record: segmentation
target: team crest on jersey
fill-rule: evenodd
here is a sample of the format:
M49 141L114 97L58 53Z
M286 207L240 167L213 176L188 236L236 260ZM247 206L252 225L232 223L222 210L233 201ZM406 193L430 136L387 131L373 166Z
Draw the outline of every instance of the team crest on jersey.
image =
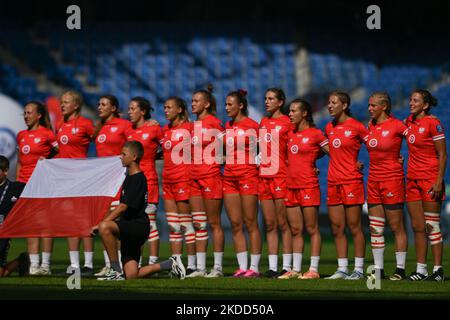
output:
M339 139L334 139L332 143L333 147L338 148L341 146L341 140Z
M305 145L309 140L309 138L305 137L302 139L302 141Z
M426 128L420 127L418 131L419 131L420 134L424 133L425 129Z
M293 154L297 154L298 152L298 146L296 145L292 145L290 149Z
M62 137L61 135L60 142L63 144L67 144L69 140L67 135L63 135Z
M144 140L148 139L149 135L148 133L144 133L142 136L142 137Z
M28 154L30 151L30 146L28 145L26 145L22 147L22 153L24 154Z
M270 133L266 133L264 137L264 139L266 142L270 142L272 138L271 134Z
M71 132L73 133L71 134L77 134L79 132L79 128L72 128Z
M332 131L331 130L330 135L334 135L334 131Z
M245 134L244 130L240 129L239 129L237 133L238 136L241 136Z
M193 138L192 136L192 142L190 142L194 145L198 143L199 141L199 140L198 136L194 136Z
M39 138L35 138L34 141L35 144L37 144L42 140Z
M104 143L106 140L106 135L104 134L100 134L102 135L98 136L97 141L100 143Z
M165 149L170 149L172 145L172 142L169 140L167 140L164 144Z
M206 134L208 129L206 128L202 128L201 130L202 134Z
M408 139L409 143L414 144L415 140L415 135L411 134L413 135L410 135Z
M279 131L283 128L280 126L276 126L275 129L277 131Z
M369 142L369 146L373 148L374 148L376 147L378 143L377 139L371 139Z
M345 137L349 137L351 135L352 131L348 130L347 129L344 133Z
M110 131L114 133L115 132L119 129L116 127L111 127Z
M383 132L382 130L382 135L383 137L387 137L388 136L390 132L388 130L384 130Z

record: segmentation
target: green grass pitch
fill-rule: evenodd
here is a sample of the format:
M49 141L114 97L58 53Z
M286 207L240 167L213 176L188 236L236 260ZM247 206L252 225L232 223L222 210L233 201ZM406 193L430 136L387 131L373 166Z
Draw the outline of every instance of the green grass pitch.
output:
M168 278L167 274L161 274L155 277L131 281L101 282L93 278L85 277L81 278L81 289L68 290L66 282L68 277L64 273L69 263L67 244L66 239L56 239L52 259L52 276L18 277L17 273L5 278L0 278L0 288L2 299L108 299L184 299L196 300L215 299L335 299L450 299L450 280L442 283L397 281L382 280L380 290L369 290L365 281L326 280L322 279L315 280L243 279L236 279L229 277L210 279L201 278L180 280ZM322 276L332 274L336 268L335 246L330 238L324 237L319 271ZM238 265L232 247L229 243L225 249L224 269L225 275L231 275ZM385 254L385 271L388 276L395 270L395 258L392 238L388 243ZM9 255L10 260L26 249L26 242L22 239L13 239ZM94 269L97 271L104 265L100 242L97 238L94 260ZM415 252L411 243L407 258L407 274L415 270ZM449 258L450 254L450 246L446 245L444 251L444 271L450 272ZM302 271L306 271L309 265L309 244L307 240L302 265ZM266 248L264 245L260 271L266 271L268 265ZM169 256L169 245L162 242L160 255L162 260ZM370 248L366 248L366 267L373 263ZM353 247L349 245L350 268L353 268ZM208 254L207 267L212 267L213 257L211 250ZM429 273L433 265L431 252L429 252L428 263ZM144 261L147 261L148 253L145 246ZM79 255L83 263L83 253Z

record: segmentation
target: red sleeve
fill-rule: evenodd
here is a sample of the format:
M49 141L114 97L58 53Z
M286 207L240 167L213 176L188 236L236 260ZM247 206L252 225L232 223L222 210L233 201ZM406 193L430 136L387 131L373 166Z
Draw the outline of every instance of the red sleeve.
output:
M440 140L445 139L445 136L444 129L441 123L438 119L430 119L429 126L429 130L433 141L437 141Z
M321 130L317 130L316 137L317 143L318 143L320 147L324 147L324 146L328 145L328 140L324 134Z
M47 138L49 145L50 145L54 148L58 147L58 143L55 135L52 130L49 129L47 132Z
M88 119L87 118L86 125L86 129L87 133L91 138L92 141L92 137L94 133L94 126L92 121Z
M361 122L359 130L359 137L363 142L367 140L368 138L369 131L368 130Z
M408 132L408 128L403 122L399 120L397 123L397 134L402 137L404 136L406 137Z

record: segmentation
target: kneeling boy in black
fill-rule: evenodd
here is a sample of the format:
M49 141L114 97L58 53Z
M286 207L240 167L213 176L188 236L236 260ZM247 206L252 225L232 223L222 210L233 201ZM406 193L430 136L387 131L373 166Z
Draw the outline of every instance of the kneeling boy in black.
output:
M142 144L137 141L126 142L121 152L120 158L123 166L127 168L127 175L122 186L122 192L119 206L104 217L98 226L93 227L93 234L98 230L111 262L111 270L103 277L97 280L124 280L124 274L126 279L131 279L144 277L156 272L164 270L171 270L172 274L182 279L185 277L185 270L181 260L173 257L158 264L145 266L139 269L138 264L141 252L141 246L147 241L150 225L145 209L147 205L147 185L146 178L139 166L139 164L144 152ZM121 254L123 269L123 273L119 262L117 250L117 239L121 240ZM119 216L121 221L115 221Z

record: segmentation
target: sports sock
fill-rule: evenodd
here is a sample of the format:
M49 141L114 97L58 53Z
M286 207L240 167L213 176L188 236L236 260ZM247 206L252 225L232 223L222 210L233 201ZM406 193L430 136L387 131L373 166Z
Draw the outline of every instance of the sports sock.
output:
M259 266L261 255L262 254L251 254L251 258L250 259L251 261L250 270L252 270L256 272L259 272Z
M338 258L338 270L345 273L348 273L348 258Z
M197 263L197 270L201 270L202 271L206 270L206 252L198 252L196 253Z
M407 252L397 252L395 253L396 257L396 267L401 269L405 269L406 258Z
M359 257L355 257L355 271L357 271L361 273L364 273L364 268L363 270L364 262L364 258Z
M85 251L84 254L84 261L85 259L84 266L93 269L93 258L94 252L90 251Z
M292 267L292 254L283 254L283 265L282 269L287 271L291 271Z
M70 263L70 265L74 268L80 268L79 253L79 251L69 251Z
M224 253L222 252L214 252L214 269L222 271L223 257Z
M278 255L268 255L269 265L269 269L275 272L277 272Z
M293 253L293 271L298 272L302 271L301 270L302 260L302 253Z
M243 270L247 270L248 268L248 253L249 252L245 251L236 254L239 266L239 269Z
M311 271L318 272L319 263L320 259L320 256L311 256L310 269Z

